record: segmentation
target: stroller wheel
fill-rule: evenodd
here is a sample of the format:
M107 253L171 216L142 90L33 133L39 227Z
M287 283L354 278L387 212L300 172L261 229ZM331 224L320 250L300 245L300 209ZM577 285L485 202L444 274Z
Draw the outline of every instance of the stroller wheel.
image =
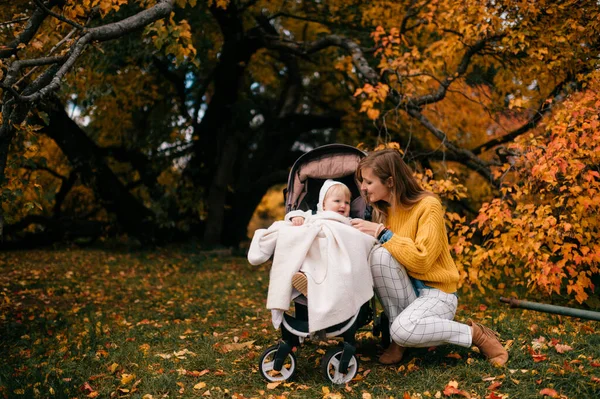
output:
M280 345L274 345L265 350L259 360L259 370L261 374L266 380L271 382L280 381L284 381L292 379L296 369L296 357L294 353L290 351L282 361L280 369L276 371L277 366L276 355Z
M344 384L352 380L357 375L359 363L354 353L349 359L346 373L342 373L340 370L343 348L338 347L331 349L325 354L321 363L321 370L324 378L334 384Z

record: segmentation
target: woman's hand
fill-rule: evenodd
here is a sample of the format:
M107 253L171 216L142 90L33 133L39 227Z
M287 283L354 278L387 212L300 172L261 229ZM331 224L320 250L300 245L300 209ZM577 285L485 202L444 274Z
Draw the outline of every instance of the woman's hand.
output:
M292 220L291 221L294 226L299 226L303 225L304 221L304 218L302 217L294 217L290 219Z
M352 226L356 228L360 231L376 238L378 234L381 230L382 225L377 223L366 221L358 218L356 219L352 219L351 222Z

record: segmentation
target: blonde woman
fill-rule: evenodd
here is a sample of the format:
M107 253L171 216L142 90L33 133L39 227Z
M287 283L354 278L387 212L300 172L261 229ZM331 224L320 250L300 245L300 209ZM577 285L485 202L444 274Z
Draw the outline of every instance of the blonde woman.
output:
M393 341L378 360L384 364L394 364L400 362L407 347L427 347L450 343L466 347L477 346L482 354L494 365L504 365L508 359L508 354L492 330L470 320L465 324L453 321L457 307L457 286L459 275L449 250L443 210L440 202L433 193L423 190L396 149L387 149L371 153L360 162L356 174L363 194L373 207L373 222L356 219L352 219L352 225L359 230L376 238L382 245L371 253L370 262L375 290L390 321L390 334Z

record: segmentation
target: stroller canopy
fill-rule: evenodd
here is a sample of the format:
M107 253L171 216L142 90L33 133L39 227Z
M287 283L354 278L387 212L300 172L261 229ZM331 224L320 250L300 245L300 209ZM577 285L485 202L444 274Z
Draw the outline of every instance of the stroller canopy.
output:
M326 179L335 179L347 185L352 193L351 217L364 217L366 205L360 194L360 189L355 180L355 171L361 159L366 156L364 152L354 147L341 144L331 144L319 147L300 156L293 165L289 175L287 187L284 191L286 212L299 209L304 210L316 210L320 188Z

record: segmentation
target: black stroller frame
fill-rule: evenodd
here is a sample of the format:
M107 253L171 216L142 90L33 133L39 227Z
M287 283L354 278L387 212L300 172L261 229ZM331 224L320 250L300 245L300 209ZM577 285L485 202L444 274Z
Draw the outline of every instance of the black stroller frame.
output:
M370 211L360 194L360 190L355 181L354 172L359 162L366 154L354 147L340 144L331 144L317 148L302 155L294 164L290 172L287 186L284 190L284 197L286 212L299 209L305 210L316 209L320 187L326 179L335 179L344 183L350 188L352 194L351 217L358 217L370 220ZM308 308L301 296L294 301L294 316L285 313L281 326L282 339L279 343L266 349L259 360L259 372L269 382L290 380L294 377L297 362L295 352L305 338L310 338L308 323ZM365 303L354 316L344 322L331 326L320 333L327 338L340 337L344 340L337 346L327 351L321 362L321 371L325 379L334 384L345 384L357 375L359 363L356 354L356 340L355 335L358 329L374 320L373 313L376 308L374 298ZM389 342L389 330L380 326L388 326L383 316L375 319L373 330L374 335L382 334L384 343Z

